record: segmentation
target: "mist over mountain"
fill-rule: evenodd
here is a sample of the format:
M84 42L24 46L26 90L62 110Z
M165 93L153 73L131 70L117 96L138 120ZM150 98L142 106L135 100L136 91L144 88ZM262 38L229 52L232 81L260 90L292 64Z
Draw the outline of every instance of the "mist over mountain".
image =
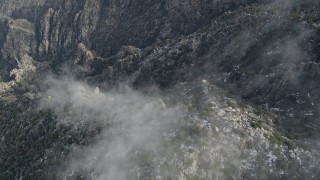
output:
M219 179L320 179L320 116L319 112L320 104L320 2L316 0L162 0L145 1L141 0L27 0L0 0L0 179Z

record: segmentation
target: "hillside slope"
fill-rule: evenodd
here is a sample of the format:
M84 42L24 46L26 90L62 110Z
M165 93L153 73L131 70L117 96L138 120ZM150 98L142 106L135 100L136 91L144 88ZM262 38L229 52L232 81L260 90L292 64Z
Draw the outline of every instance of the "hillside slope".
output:
M302 1L266 0L220 0L206 1L184 0L175 1L159 0L150 1L134 0L109 1L91 0L58 0L10 1L2 0L0 4L0 106L1 120L0 179L20 178L25 179L51 177L57 179L67 176L71 179L95 179L99 178L142 179L200 179L243 179L280 178L317 179L319 175L319 155L318 149L320 123L319 118L320 96L318 79L320 75L320 3L315 0ZM108 154L113 154L117 165L109 162ZM80 165L90 160L91 164L86 166ZM57 167L66 167L70 171L64 171ZM263 162L269 166L259 165ZM120 157L113 153L119 152Z

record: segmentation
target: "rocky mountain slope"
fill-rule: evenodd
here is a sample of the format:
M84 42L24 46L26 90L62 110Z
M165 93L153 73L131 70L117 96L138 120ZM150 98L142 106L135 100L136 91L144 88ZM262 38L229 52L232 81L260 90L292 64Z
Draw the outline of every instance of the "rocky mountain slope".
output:
M105 1L95 0L48 0L12 1L2 0L0 4L0 87L1 123L0 159L1 179L29 178L112 179L276 179L315 179L319 178L319 154L317 150L320 126L319 113L320 93L318 89L320 50L320 3L315 0L302 1L266 0L214 0L210 1L178 0L171 1L163 0L146 1L138 0ZM115 88L126 83L129 88Z

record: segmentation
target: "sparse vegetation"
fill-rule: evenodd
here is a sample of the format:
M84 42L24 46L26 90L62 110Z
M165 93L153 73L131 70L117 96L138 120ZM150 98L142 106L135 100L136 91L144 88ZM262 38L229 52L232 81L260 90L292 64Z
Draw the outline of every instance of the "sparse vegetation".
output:
M254 1L250 0L232 1L200 1L190 0L168 1L140 1L136 0L124 1L111 0L105 1L76 1L14 0L16 1L0 1L0 61L0 179L153 179L160 180L175 179L313 179L320 175L320 152L317 144L320 126L318 122L320 94L319 85L319 52L320 3L315 0Z

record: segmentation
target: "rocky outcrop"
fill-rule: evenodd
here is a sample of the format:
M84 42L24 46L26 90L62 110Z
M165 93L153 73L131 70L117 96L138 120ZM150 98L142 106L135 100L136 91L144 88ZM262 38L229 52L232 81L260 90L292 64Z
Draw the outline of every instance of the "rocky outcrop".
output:
M150 2L142 1L122 1L124 2L113 1L103 2L98 0L78 2L68 0L57 3L44 11L44 15L40 17L41 21L37 23L39 36L39 59L50 57L51 60L63 59L67 59L76 47L78 43L83 43L91 49L95 50L101 58L116 54L119 49L124 45L132 45L141 48L148 46L157 41L184 34L190 34L209 22L211 17L221 14L226 11L235 9L240 6L254 1L215 1L210 3L197 1L184 1L170 2L159 0Z
M175 1L169 2L161 0L149 2L136 0L119 2L117 1L111 1L105 2L97 0L91 1L78 1L66 0L59 2L30 1L27 3L21 3L17 6L13 5L17 2L3 2L3 8L6 15L9 15L16 19L24 19L34 24L36 37L37 42L36 53L30 56L39 61L48 61L59 64L71 58L76 53L78 44L82 43L90 49L95 51L98 57L106 58L117 53L123 45L132 45L141 48L151 45L152 43L177 36L189 34L209 23L211 18L224 13L229 10L233 10L240 6L245 5L255 1L215 1L211 2L193 1Z
M70 58L76 49L79 43L85 43L87 46L89 41L89 36L97 26L97 22L99 18L99 12L100 5L99 1L85 1L83 2L63 1L55 8L50 8L45 11L44 15L41 20L37 25L39 29L38 30L38 60L46 60L62 62L66 59Z
M36 45L35 28L33 24L24 19L19 19L15 20L8 18L2 17L0 24L4 31L1 31L1 37L0 44L1 49L0 58L1 70L1 74L4 78L8 78L9 72L14 68L21 64L20 59L26 55L30 56L34 56L36 51Z
M121 77L125 77L126 78L128 74L131 74L135 72L140 65L143 58L143 54L142 50L136 47L132 46L123 46L116 55L112 56L108 58L96 58L92 63L91 67L90 67L88 72L91 74L95 75L94 81L103 81L107 79L114 81L120 80L121 82Z
M30 0L26 1L22 0L2 0L0 3L0 9L1 13L0 15L5 15L10 16L16 12L14 11L19 11L20 9L29 8L34 8L39 6L43 6L45 4L46 0Z

